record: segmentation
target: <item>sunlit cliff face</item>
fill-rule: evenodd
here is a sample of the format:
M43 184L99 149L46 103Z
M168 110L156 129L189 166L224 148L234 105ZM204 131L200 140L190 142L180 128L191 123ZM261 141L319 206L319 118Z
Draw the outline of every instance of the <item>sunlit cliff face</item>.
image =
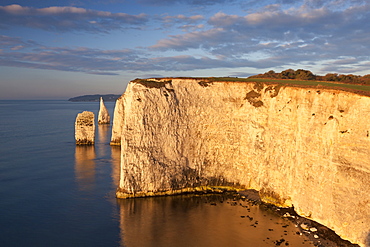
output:
M75 136L76 144L79 145L91 145L95 143L95 127L94 112L85 111L83 112L78 114L76 118L75 125Z
M117 104L121 113L114 116L115 128L120 130L111 136L117 143L121 142L121 173L117 197L129 197L176 193L204 186L217 186L258 189L264 201L283 206L294 206L297 212L327 226L342 237L366 247L370 232L370 135L370 98L342 91L305 88L284 87L259 83L235 82L221 82L205 80L172 78L157 80L137 80L130 83L125 93Z
M108 111L103 101L102 96L100 99L100 104L98 116L98 124L110 124L110 116Z

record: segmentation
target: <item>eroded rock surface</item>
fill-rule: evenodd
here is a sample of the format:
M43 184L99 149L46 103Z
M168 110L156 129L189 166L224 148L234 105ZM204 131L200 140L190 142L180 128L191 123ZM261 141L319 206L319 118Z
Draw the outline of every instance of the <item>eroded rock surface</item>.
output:
M110 116L108 111L105 105L102 96L100 99L100 106L98 116L98 124L110 124Z
M343 91L287 87L258 83L236 82L221 82L193 79L134 80L130 83L122 99L121 113L114 116L121 119L118 135L121 130L121 176L117 197L149 196L154 195L171 194L205 188L204 186L226 186L259 190L263 201L282 206L292 206L301 216L305 216L329 227L342 237L362 246L369 246L370 222L370 98Z
M113 121L112 132L111 140L110 144L113 145L121 145L121 139L122 129L124 121L124 111L123 96L122 96L116 100L113 117Z
M79 145L90 145L94 144L95 140L95 126L94 113L89 111L85 111L83 112L78 114L76 118L75 125L75 136L76 144Z

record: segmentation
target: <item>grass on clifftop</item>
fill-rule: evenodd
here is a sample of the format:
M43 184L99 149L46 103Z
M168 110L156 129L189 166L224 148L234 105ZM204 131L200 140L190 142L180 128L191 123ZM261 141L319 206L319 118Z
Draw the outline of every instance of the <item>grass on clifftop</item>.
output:
M260 82L268 84L278 84L286 86L306 88L313 88L320 89L318 88L327 89L331 89L345 91L355 93L361 95L370 96L370 86L365 85L353 84L334 82L325 81L307 80L285 79L256 78L248 78L226 77L177 77L184 79L195 79L202 80L205 82ZM160 80L166 79L166 81L157 82L155 81L144 79L136 79L132 81L142 84L146 86L153 87L161 87L165 84L170 82L172 78L157 78Z
M308 87L319 87L327 89L334 89L351 92L363 95L370 96L370 86L363 85L353 84L338 83L325 81L305 80L276 79L254 78L245 78L223 77L212 77L208 79L213 81L240 82L262 82L267 84L272 83L282 84L287 86Z

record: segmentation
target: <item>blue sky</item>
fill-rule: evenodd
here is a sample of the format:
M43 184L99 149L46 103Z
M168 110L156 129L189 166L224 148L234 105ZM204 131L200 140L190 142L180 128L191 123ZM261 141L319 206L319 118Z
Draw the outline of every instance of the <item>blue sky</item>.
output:
M84 94L109 93L122 94L129 81L136 78L186 76L233 76L244 77L272 70L279 72L286 69L307 69L319 75L330 73L366 75L370 73L370 2L365 0L243 0L61 0L55 1L21 0L17 1L0 0L0 99L63 99Z

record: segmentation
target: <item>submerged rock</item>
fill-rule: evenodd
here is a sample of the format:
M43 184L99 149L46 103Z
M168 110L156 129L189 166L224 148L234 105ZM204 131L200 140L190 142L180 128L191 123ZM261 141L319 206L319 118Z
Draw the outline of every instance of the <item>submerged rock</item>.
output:
M110 124L110 118L109 113L103 101L103 99L101 96L100 101L100 107L98 117L98 124Z
M78 114L76 118L75 125L75 136L76 144L79 145L90 145L94 144L95 136L95 126L94 113L89 111L85 111L83 112Z

